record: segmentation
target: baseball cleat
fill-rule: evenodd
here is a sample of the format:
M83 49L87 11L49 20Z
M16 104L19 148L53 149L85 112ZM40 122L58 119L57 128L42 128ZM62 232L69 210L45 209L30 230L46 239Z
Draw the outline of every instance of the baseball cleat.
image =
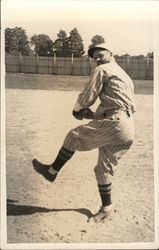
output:
M106 220L105 219L109 220L113 219L111 217L111 213L110 209L106 208L108 207L103 208L105 207L101 207L98 212L94 215L92 216L90 220L95 222L96 223L102 223Z
M51 182L55 181L55 180L57 176L57 174L53 174L55 175L49 173L50 165L45 165L39 162L38 160L34 159L32 162L34 168L36 172L40 174L47 180Z

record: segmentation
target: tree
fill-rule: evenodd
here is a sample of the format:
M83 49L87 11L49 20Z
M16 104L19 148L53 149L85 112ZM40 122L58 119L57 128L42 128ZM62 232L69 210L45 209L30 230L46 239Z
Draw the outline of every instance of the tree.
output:
M21 27L17 27L13 28L6 28L5 31L5 51L10 54L14 55L19 54L20 51L22 55L29 55L30 50L28 38L26 34L26 31Z
M65 31L64 30L60 30L58 34L57 33L58 38L55 40L54 45L54 49L56 53L57 56L60 57L65 57L65 56L67 53L68 46L67 45L67 35Z
M125 55L121 55L120 58L124 58L125 59L130 58L130 55L128 54L123 54Z
M69 32L70 36L66 39L66 47L67 51L66 52L66 56L71 56L73 54L74 57L80 57L85 53L84 48L83 41L81 37L76 28L75 28Z
M141 54L139 55L131 56L131 59L145 59L145 56Z
M153 52L149 52L147 55L147 57L153 59Z
M145 59L145 56L141 54L137 56L136 55L136 59Z
M53 56L53 42L48 35L43 34L39 34L37 35L33 35L31 38L31 45L34 46L34 52L36 55L43 56Z
M105 39L101 36L100 35L96 35L92 37L91 42L92 42L90 46L88 47L90 48L102 43L105 43Z

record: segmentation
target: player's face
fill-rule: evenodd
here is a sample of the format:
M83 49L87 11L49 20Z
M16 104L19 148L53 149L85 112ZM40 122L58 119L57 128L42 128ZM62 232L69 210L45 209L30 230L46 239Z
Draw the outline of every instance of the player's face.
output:
M111 52L107 50L103 50L99 49L100 50L95 50L93 54L93 57L97 64L98 65L110 62L111 56Z

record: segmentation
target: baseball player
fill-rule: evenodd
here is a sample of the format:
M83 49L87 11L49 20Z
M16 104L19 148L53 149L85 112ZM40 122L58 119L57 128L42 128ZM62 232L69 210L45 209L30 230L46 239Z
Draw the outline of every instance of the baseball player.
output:
M87 124L78 126L70 131L65 138L62 146L54 162L50 165L45 165L34 159L33 162L34 169L46 179L51 182L55 180L60 170L64 165L73 155L77 151L88 151L97 148L99 149L98 160L94 169L102 204L102 205L98 212L91 218L96 222L102 222L110 216L112 210L111 193L111 187L112 177L114 174L115 166L117 166L119 160L122 156L132 145L134 137L134 132L133 113L135 112L134 95L134 86L132 81L126 73L116 62L111 48L105 44L100 44L93 47L88 50L88 55L93 58L97 63L97 67L93 69L90 75L90 79L83 90L79 95L77 101L74 106L73 115L76 119L82 120L83 118L92 119ZM100 103L96 111L93 113L89 107L93 105L98 98L100 99Z

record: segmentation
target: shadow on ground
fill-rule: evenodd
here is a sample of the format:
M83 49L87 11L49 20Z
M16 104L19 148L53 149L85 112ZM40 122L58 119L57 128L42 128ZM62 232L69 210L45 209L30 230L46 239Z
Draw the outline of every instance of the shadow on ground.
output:
M72 211L77 212L86 216L89 220L93 215L90 210L83 208L79 208L75 209L71 208L61 209L53 209L42 207L41 207L26 205L15 204L19 202L20 201L14 200L7 199L7 216L17 216L30 215L36 213L40 213L57 212L68 211L68 212Z

